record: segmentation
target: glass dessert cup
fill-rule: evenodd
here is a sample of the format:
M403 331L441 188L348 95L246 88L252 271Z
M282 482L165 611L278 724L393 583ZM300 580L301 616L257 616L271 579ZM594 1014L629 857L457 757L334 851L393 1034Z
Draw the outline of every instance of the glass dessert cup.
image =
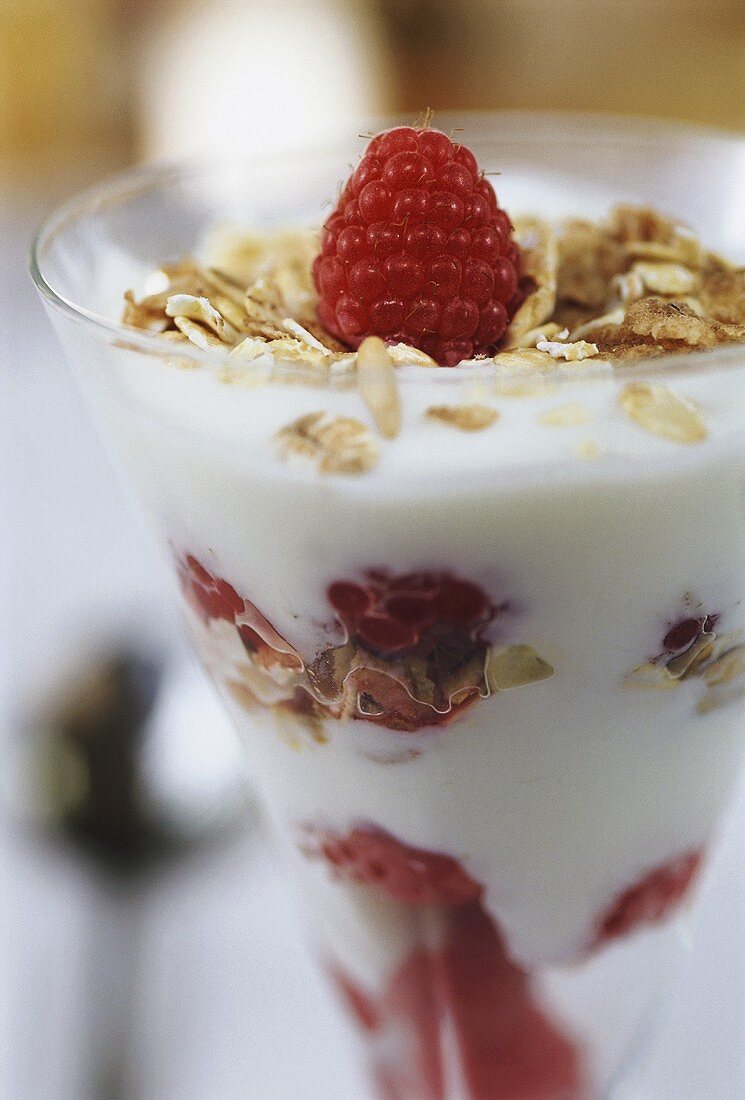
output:
M342 379L267 374L259 362L237 379L192 344L174 346L118 323L122 295L166 259L197 251L204 228L224 220L260 227L313 222L349 166L349 148L305 158L300 176L288 156L227 169L153 169L124 176L69 203L41 230L32 272L94 415L173 556L193 641L241 732L273 826L305 896L321 960L365 1040L379 1095L420 1100L586 1100L609 1095L644 1037L688 937L697 881L739 774L743 753L745 589L745 346L729 347L578 376L560 373L536 386L505 385L491 366L398 369L404 431L382 447L379 464L355 477L280 460L274 437L297 417L319 411L370 421L359 392ZM676 213L734 259L745 257L745 142L692 130L607 119L506 114L458 120L481 163L501 170L500 194L508 209L601 216L617 201L635 199ZM696 403L707 429L692 442L661 436L624 416L622 394L629 381L667 387ZM422 416L432 406L485 398L501 415L492 433L466 434Z

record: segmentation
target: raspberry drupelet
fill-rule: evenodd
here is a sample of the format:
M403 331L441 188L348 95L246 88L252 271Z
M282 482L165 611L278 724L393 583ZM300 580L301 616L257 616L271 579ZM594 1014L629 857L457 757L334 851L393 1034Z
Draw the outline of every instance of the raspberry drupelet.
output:
M353 349L368 335L378 335L389 343L404 342L425 352L442 365L451 366L479 354L493 354L519 303L520 254L507 213L499 207L493 187L483 176L472 153L440 131L427 128L398 127L375 136L342 191L337 206L322 228L322 251L313 264L313 279L319 296L318 315L323 326Z

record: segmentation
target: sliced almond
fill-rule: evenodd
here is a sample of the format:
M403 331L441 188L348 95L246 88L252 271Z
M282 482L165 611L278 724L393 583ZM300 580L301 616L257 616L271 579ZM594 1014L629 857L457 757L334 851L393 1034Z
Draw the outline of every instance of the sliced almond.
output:
M333 416L325 412L316 412L303 415L280 430L276 436L280 454L285 460L300 459L315 465L323 474L356 474L365 472L376 465L380 456L379 447L369 429L358 420L347 417Z
M639 241L633 240L624 243L624 249L629 259L657 263L685 264L693 258L692 252L683 248L678 244L667 245L657 241Z
M395 438L401 432L402 418L400 398L394 364L383 340L375 336L371 336L364 339L357 352L357 381L360 392L382 436L389 439Z
M232 348L228 355L228 362L232 364L248 363L267 355L270 351L267 342L257 338L249 337L245 337Z
M500 416L498 411L485 405L475 404L430 406L426 411L426 416L464 431L471 432L483 430L494 424Z
M403 343L398 343L387 347L388 354L396 366L406 366L413 365L427 367L436 367L437 364L434 359L419 349Z
M224 297L230 299L235 305L242 306L243 299L245 294L245 285L217 267L209 267L204 271L211 285L219 293Z
M330 356L324 349L319 351L313 346L293 337L288 336L283 338L268 340L265 344L265 349L272 354L276 361L310 367L319 367L328 368Z
M538 419L540 423L552 426L573 426L587 423L592 420L592 415L585 405L577 402L560 405L546 411Z
M724 690L720 689L709 690L701 697L696 706L697 713L704 715L718 709L721 709L729 705L742 699L745 695L745 686L737 685Z
M670 296L690 294L697 287L698 279L695 273L680 264L659 262L655 263L638 261L632 266L632 273L640 276L646 290L650 292Z
M737 646L724 653L716 660L707 665L703 672L703 677L708 686L712 687L726 684L745 675L745 646Z
M165 311L166 315L172 318L186 318L199 323L209 329L224 342L234 342L238 333L226 322L224 318L206 297L183 294L174 294L169 297L166 303Z
M549 222L538 218L522 217L515 220L515 238L522 249L522 277L531 281L534 287L513 317L507 332L507 345L516 343L523 334L550 320L556 304L558 260L558 245L555 231Z
M225 687L233 700L246 711L251 712L258 710L260 706L259 701L247 684L241 680L233 679L226 679L224 682Z
M666 674L665 668L652 662L647 662L635 668L623 678L624 686L637 689L648 690L658 690L662 691L671 690L676 687L677 682Z
M492 360L497 367L512 368L536 368L543 371L550 370L553 366L552 358L548 352L532 347L516 347L496 354Z
M490 652L487 658L485 672L487 682L490 692L499 691L534 683L551 678L555 671L551 665L538 655L532 647L527 645L511 645Z
M638 298L642 298L647 294L659 294L669 298L690 294L699 287L700 277L682 264L662 263L651 263L644 261L639 261L632 266L632 270L623 275L616 275L611 282L611 287L622 301L632 301Z
M715 635L707 632L701 634L691 646L683 653L667 661L665 667L667 674L672 678L678 680L686 679L700 670L701 666L713 655Z
M164 313L163 306L158 300L153 304L151 299L144 299L138 303L132 290L125 291L124 297L125 303L122 318L123 323L148 331L156 333L162 333L170 323Z
M600 457L600 449L596 441L589 439L581 442L576 448L575 454L584 460L593 461Z
M179 316L173 319L176 327L193 343L202 350L212 350L216 349L227 350L225 343L208 328L184 316Z
M611 296L625 303L639 299L645 294L645 284L640 272L631 271L622 274L618 274L611 279L609 285Z
M556 338L559 333L563 331L560 325L556 322L549 321L538 327L531 329L517 337L513 347L518 348L529 348L536 347L539 341L550 340Z
M602 329L609 328L620 325L624 320L625 312L623 308L619 307L615 309L583 323L574 328L570 333L569 338L570 342L575 342L583 339L587 336L592 334L595 329Z
M619 205L610 214L610 229L615 239L622 244L627 254L647 259L674 260L690 268L700 269L706 261L706 253L695 235L683 224L651 208Z
M331 352L309 331L296 321L290 318L284 318L282 324L287 332L301 342L326 356L330 356Z
M247 320L244 309L241 304L236 304L232 298L228 297L217 291L210 291L209 300L214 307L235 330L237 338L246 330L246 324Z
M707 439L708 432L700 413L691 401L674 393L664 385L641 382L632 382L625 385L619 396L619 404L628 417L645 430L650 433L670 441L685 444L700 443Z

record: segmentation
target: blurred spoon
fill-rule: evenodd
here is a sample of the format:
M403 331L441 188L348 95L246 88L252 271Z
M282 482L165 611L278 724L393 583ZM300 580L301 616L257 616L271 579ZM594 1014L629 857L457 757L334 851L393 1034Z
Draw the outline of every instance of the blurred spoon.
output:
M167 665L163 660L130 648L116 647L87 664L68 679L41 720L43 735L43 782L39 785L37 814L96 868L98 889L89 936L87 988L88 1034L84 1039L86 1059L90 1068L86 1093L92 1100L123 1100L137 1095L132 1036L137 1002L144 976L142 969L142 933L152 892L158 888L159 868L227 834L253 812L237 737L204 678L190 662Z

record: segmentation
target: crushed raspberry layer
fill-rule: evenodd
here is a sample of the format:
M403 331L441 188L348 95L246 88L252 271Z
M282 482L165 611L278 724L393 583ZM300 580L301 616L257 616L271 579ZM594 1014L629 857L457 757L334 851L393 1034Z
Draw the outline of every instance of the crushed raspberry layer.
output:
M652 870L620 894L600 920L597 927L596 943L601 944L624 936L646 925L657 923L668 917L685 898L696 879L703 860L703 851L696 850L684 854Z
M381 569L367 571L362 581L339 580L328 586L327 594L334 616L346 635L342 644L324 647L306 664L301 655L283 638L252 602L237 593L233 585L214 575L190 553L177 562L185 597L203 621L222 620L233 624L252 664L287 684L287 671L299 673L282 705L301 715L312 712L313 717L354 718L406 733L448 722L487 692L484 670L488 646L483 634L505 607L496 607L480 586L447 572L425 572L397 575Z
M224 620L235 625L243 645L254 663L266 669L279 668L302 668L303 663L299 654L275 629L252 602L239 595L230 583L212 575L193 555L187 554L184 558L178 559L177 566L182 587L186 600L206 623L211 619Z
M311 858L322 858L331 866L335 877L343 881L362 883L395 900L410 905L444 904L456 907L480 898L481 888L452 857L408 846L381 829L369 827L358 827L341 836L332 832L309 828L304 830L301 843L302 851Z
M382 570L370 570L363 584L352 581L338 581L330 585L327 591L329 601L349 633L374 650L388 653L415 647L421 639L438 627L473 630L487 621L492 610L487 596L478 586L445 573L413 573L395 577Z
M313 280L319 296L318 317L327 330L353 349L368 335L377 335L392 343L402 342L421 349L443 365L452 366L477 354L493 354L519 302L520 251L513 237L510 221L470 150L440 132L427 128L399 127L374 136L341 193L338 204L323 226L322 251L313 264Z
M185 597L198 614L205 619L220 619L230 622L235 622L238 615L242 614L245 608L245 601L227 581L214 577L192 554L188 554L178 561L178 571Z
M371 1049L381 1096L394 1100L406 1100L413 1096L426 1100L445 1100L446 1059L453 1056L442 1040L446 1024L455 1036L462 1074L472 1100L564 1100L579 1096L582 1088L582 1058L578 1049L537 1002L530 976L508 958L499 930L476 901L449 912L444 944L437 950L418 949L398 969L379 998L372 997L334 967L331 974L352 1014L366 1033Z
M483 633L501 611L479 586L447 572L423 572L397 575L379 569L367 571L362 582L342 580L330 584L326 595L346 634L346 643L333 652L333 664L325 653L310 668L322 693L329 691L326 677L341 665L348 669L343 684L343 710L371 722L406 731L447 722L486 693L484 667L488 646Z

